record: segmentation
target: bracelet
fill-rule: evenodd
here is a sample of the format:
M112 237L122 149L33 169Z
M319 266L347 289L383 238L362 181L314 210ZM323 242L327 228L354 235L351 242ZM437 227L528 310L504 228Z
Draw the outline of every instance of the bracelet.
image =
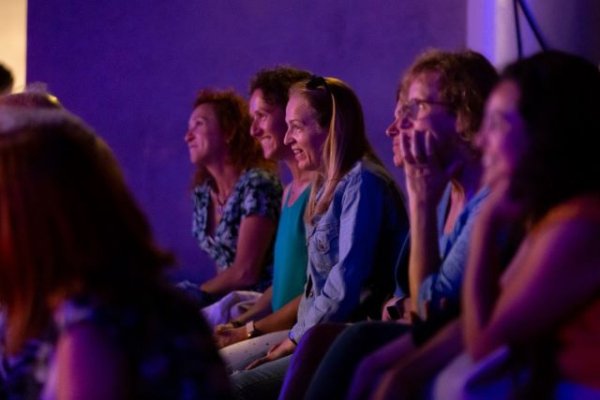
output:
M255 327L255 323L254 320L250 320L252 321L247 322L245 326L246 326L247 337L248 339L256 337L261 335L263 333Z

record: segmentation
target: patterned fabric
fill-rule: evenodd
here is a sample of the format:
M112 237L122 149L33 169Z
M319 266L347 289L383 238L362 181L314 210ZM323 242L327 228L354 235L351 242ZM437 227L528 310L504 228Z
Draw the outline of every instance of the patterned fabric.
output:
M25 343L22 350L18 354L11 356L7 355L4 347L6 330L4 315L0 312L0 400L14 400L37 399L42 386L35 376L35 368L38 362L38 356L43 353L43 342L39 340L30 340Z
M210 194L210 184L206 183L195 188L192 195L194 206L192 231L200 246L215 262L220 272L226 269L233 264L235 258L240 225L242 218L253 215L257 215L269 218L277 223L280 211L282 192L282 187L278 178L269 172L259 169L249 169L242 174L236 184L224 207L222 217L211 236L207 231L208 212L211 199ZM272 251L269 251L265 261L261 283L252 290L263 291L271 284L272 262Z
M145 299L141 305L134 304L111 307L93 305L89 300L73 299L63 302L55 314L55 321L61 336L80 323L91 324L107 337L128 362L131 375L127 380L131 385L131 398L142 399L225 399L230 398L229 385L224 366L212 341L211 332L194 307L177 296L162 290ZM47 381L42 399L54 399L56 395L53 379L56 370L49 359L45 364L39 367L36 375Z

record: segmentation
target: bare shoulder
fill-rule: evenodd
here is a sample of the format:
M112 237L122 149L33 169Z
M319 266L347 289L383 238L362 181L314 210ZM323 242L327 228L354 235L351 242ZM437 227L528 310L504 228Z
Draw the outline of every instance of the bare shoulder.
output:
M61 398L69 399L73 398L99 399L113 398L117 399L123 397L125 393L125 363L122 355L102 330L90 323L81 323L71 327L60 336L57 348L56 360L57 378L57 389Z
M543 223L532 232L531 253L531 259L537 260L547 268L556 268L569 274L572 280L578 273L583 278L587 276L599 276L597 283L600 285L600 277L597 270L600 265L600 218L591 218L586 213L570 214L563 218L555 218Z

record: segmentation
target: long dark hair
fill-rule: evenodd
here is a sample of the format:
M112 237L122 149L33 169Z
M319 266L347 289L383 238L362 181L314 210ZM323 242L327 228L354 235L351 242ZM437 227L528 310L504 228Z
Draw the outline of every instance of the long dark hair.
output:
M513 194L524 199L534 222L544 216L551 207L580 194L600 191L600 162L598 162L598 148L589 144L600 136L600 72L597 66L578 56L556 51L540 53L509 65L502 74L502 79L515 82L520 89L519 111L524 121L531 143L523 160L517 167L513 188Z
M525 132L529 137L529 144L515 172L510 189L514 197L518 198L525 204L529 222L534 224L546 215L551 208L578 195L600 193L600 165L597 147L591 146L589 142L600 136L600 72L597 66L578 56L556 51L551 51L537 54L509 65L500 78L516 83L520 92L518 108L525 125ZM515 398L550 398L559 376L556 360L557 341L554 336L545 334L528 344L513 349L516 357L529 364L531 373L527 381L515 394Z

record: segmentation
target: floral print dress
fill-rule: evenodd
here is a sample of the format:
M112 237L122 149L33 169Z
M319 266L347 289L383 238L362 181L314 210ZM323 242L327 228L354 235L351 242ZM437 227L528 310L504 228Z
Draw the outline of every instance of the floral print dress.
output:
M45 345L53 351L43 351L46 361L37 363L35 375L44 385L40 400L53 400L57 399L56 370L53 350L59 338L81 324L92 326L106 338L122 356L127 364L128 397L134 399L231 399L228 376L212 339L211 331L194 306L179 294L167 289L146 293L145 299L112 305L92 300L88 297L66 299L54 313L54 318L58 339Z
M242 218L253 215L257 215L269 218L277 223L280 211L282 194L282 186L277 176L265 170L255 168L244 171L236 183L232 192L224 205L221 218L212 235L208 231L208 220L210 200L210 182L205 183L194 188L192 197L194 205L192 231L200 246L215 262L220 273L234 263L240 226ZM260 282L253 287L248 289L262 292L270 286L272 278L272 251L270 250L265 258L265 262Z

